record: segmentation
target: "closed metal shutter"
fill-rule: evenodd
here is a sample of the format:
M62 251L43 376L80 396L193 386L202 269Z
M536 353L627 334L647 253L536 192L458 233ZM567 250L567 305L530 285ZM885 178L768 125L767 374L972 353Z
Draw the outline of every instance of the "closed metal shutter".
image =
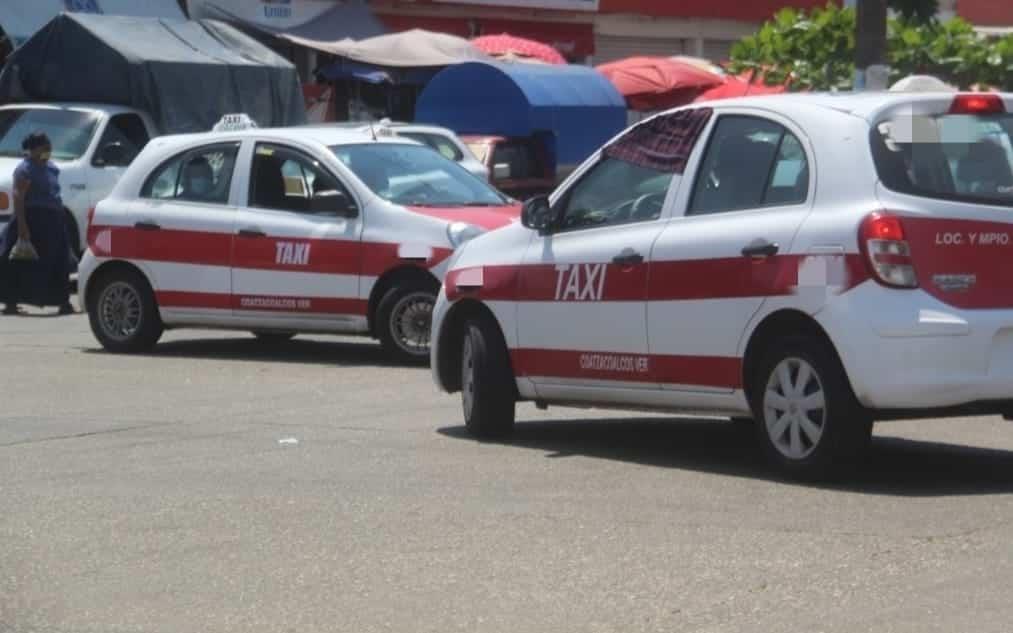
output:
M594 66L633 56L657 56L668 57L687 53L687 40L679 38L652 38L602 35L596 35L595 43Z
M714 62L718 63L729 60L732 46L736 43L736 40L720 40L710 39L704 41L703 49L704 57Z

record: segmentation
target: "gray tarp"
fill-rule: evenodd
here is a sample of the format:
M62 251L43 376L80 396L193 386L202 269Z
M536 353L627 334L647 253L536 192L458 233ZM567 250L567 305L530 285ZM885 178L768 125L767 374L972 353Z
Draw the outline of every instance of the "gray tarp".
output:
M226 113L245 112L262 127L304 124L305 107L297 71L287 60L231 26L213 20L191 21L63 13L54 19L10 56L0 76L0 101L65 101L122 104L149 112L163 133L207 131Z

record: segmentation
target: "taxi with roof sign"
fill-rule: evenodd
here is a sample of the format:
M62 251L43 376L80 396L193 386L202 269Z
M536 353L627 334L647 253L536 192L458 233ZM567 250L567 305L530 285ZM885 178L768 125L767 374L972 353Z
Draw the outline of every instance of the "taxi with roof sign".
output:
M79 267L80 295L97 340L110 351L133 352L152 348L167 328L200 327L247 330L264 340L283 340L299 333L361 334L376 337L396 357L407 361L428 360L431 313L447 261L454 249L481 233L518 220L520 207L450 160L419 143L398 136L332 128L260 129L244 115L229 115L210 133L160 137L149 142L112 192L91 211L87 235L88 247Z
M783 471L798 476L822 476L849 462L869 444L874 420L976 414L1013 415L1013 203L1013 94L864 93L847 95L780 95L701 103L657 115L623 132L581 166L551 197L528 200L520 223L472 241L453 255L434 314L431 367L437 384L448 392L461 392L465 424L477 436L505 435L514 427L515 402L697 412L728 416L752 425L767 457Z

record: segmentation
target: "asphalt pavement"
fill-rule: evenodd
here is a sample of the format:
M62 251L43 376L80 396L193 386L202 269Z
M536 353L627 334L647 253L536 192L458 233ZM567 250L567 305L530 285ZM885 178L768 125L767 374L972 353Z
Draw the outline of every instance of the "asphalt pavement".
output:
M877 424L870 460L845 484L809 485L778 481L760 462L748 432L722 420L519 407L517 435L508 443L480 443L465 435L458 398L436 393L427 369L392 365L371 341L319 337L267 345L244 333L173 331L152 355L116 356L99 351L83 315L59 318L36 311L21 317L0 317L0 626L3 633L362 632L746 631L837 632L1009 631L1013 625L1013 503L1013 425L996 417Z

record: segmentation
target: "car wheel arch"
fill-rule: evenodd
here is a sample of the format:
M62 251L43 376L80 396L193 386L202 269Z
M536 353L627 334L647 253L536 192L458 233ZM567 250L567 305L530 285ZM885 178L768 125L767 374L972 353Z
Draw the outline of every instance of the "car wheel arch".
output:
M441 331L433 336L433 340L439 340L438 355L434 360L437 374L440 383L447 392L454 393L461 389L461 358L466 322L472 319L483 319L496 327L505 342L502 325L488 306L476 299L462 299L454 304L447 313L442 322ZM511 360L508 355L507 361L511 366L511 373L513 373ZM516 392L516 382L514 388Z
M151 280L150 276L140 267L130 262L123 260L110 260L99 265L89 276L86 288L82 289L83 307L87 308L95 298L94 296L95 282L105 276L113 272L126 270L134 272L141 276L148 285L149 289L154 293L155 287Z
M375 328L375 316L381 301L388 291L400 284L411 283L421 284L432 288L434 294L438 293L440 286L440 282L431 272L424 268L412 265L402 265L384 272L377 280L371 289L368 301L367 314L369 332L375 337L377 336Z
M755 373L766 352L774 342L786 337L807 336L823 342L836 358L853 390L853 384L835 344L829 335L819 322L810 315L798 310L790 309L781 309L766 315L751 332L742 357L742 384L747 400L752 401L751 389Z

